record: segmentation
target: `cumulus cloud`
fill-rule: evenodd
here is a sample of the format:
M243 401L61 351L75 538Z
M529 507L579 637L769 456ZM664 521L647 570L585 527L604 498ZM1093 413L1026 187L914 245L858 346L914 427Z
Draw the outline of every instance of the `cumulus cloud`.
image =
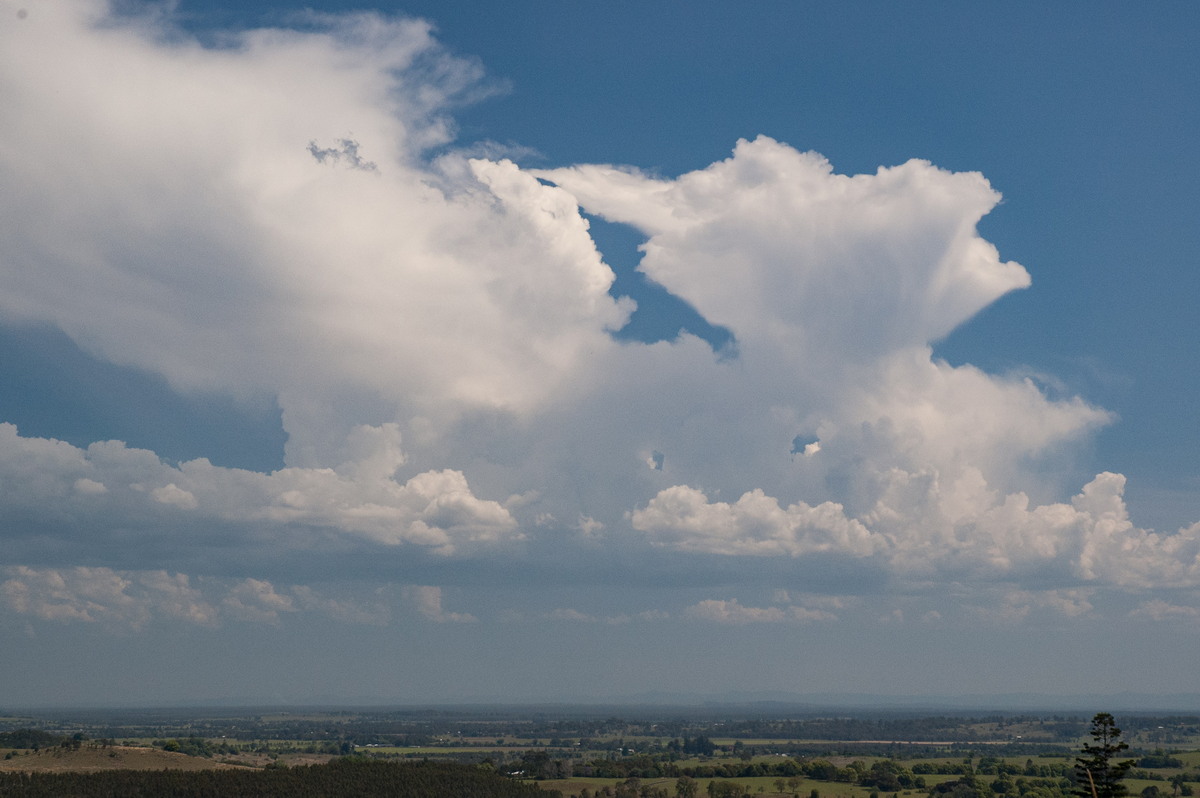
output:
M292 598L300 610L319 613L343 622L381 626L388 624L392 616L391 608L385 596L386 588L377 588L373 601L363 602L330 597L322 594L308 586L298 585L291 588Z
M274 623L278 621L280 614L294 612L296 608L291 597L278 593L270 582L256 579L246 579L231 589L222 603L223 610L236 620L264 623Z
M1161 599L1155 599L1141 603L1130 615L1136 617L1147 618L1157 621L1161 621L1175 618L1193 621L1200 620L1200 606L1179 605L1170 603Z
M52 570L38 570L20 566L6 570L8 577L0 586L0 592L10 609L17 614L30 615L43 620L88 622L109 621L140 627L148 620L150 614L146 604L127 592L134 584L126 577L107 568L77 568L65 573Z
M1136 590L1193 587L1200 581L1200 524L1164 536L1132 525L1123 499L1124 477L1110 473L1100 474L1069 502L1033 506L1022 492L1002 497L989 490L977 470L966 470L953 482L943 487L935 473L895 473L876 506L860 520L847 519L838 505L781 508L777 502L759 492L747 493L737 503L711 502L699 491L679 485L663 491L631 516L634 528L647 534L655 545L683 551L742 556L799 556L823 553L884 560L893 574L918 581L937 574L968 573L997 580L1057 568L1063 578Z
M331 453L351 427L344 411L417 414L443 420L473 408L533 409L581 367L581 353L607 345L606 329L621 326L630 309L607 295L614 276L602 262L572 199L511 164L447 156L431 165L425 153L450 139L445 110L477 77L478 67L441 51L425 23L369 15L315 17L311 31L261 30L228 35L219 49L203 47L178 31L163 31L163 18L113 18L99 0L66 0L0 30L0 86L8 112L0 123L0 175L8 189L0 205L6 253L0 312L7 320L49 321L99 357L160 373L178 387L278 396L289 435L289 465L333 465Z
M403 592L405 596L415 607L418 613L426 619L438 623L475 623L478 619L468 613L449 612L442 607L442 588L435 586L410 585L405 587Z
M785 606L751 607L740 604L737 599L723 600L710 599L701 601L687 609L686 613L689 617L700 620L725 624L743 624L822 621L836 620L837 616L827 610L810 608L796 605Z
M388 610L377 603L363 605L350 600L325 596L308 586L278 588L269 581L255 579L225 580L206 577L195 579L186 574L163 571L121 571L108 568L77 567L62 569L15 566L0 568L0 606L13 615L63 623L99 623L115 628L140 629L155 620L178 621L212 629L227 621L276 624L284 613L315 612L353 623L385 623Z
M165 571L151 571L138 574L138 580L145 590L148 602L153 604L155 610L164 616L186 621L201 626L214 626L219 622L220 612L204 595L200 590L192 586L190 577L186 574L176 573L172 574Z
M232 548L261 538L319 557L340 545L466 557L520 543L534 553L583 561L604 547L726 558L751 582L764 557L796 564L833 557L869 565L911 585L977 578L1010 584L1031 577L1132 591L1200 585L1200 524L1168 535L1138 528L1125 512L1123 476L1102 473L1084 487L1057 484L1037 468L1113 418L1080 398L1051 398L1033 381L934 360L930 346L985 306L1031 283L1024 266L1004 260L975 228L1001 197L980 173L951 173L919 159L860 175L839 175L825 158L764 136L736 143L729 158L671 179L601 164L532 171L502 157L452 148L451 110L480 86L480 66L441 49L424 22L370 15L313 16L305 29L232 32L210 48L171 26L169 14L117 17L100 0L60 0L0 28L0 242L0 321L54 324L93 356L161 375L174 387L277 400L287 436L284 468L269 474L214 466L202 458L174 465L116 441L78 447L0 426L0 513L10 538L58 569L9 575L4 594L14 613L141 624L159 615L210 624L224 617L271 623L312 609L377 620L383 614L253 578L202 596L193 582L70 569L87 548L169 540L174 558L199 557L204 531L220 528ZM720 357L693 335L651 344L613 339L634 308L618 296L582 211L642 231L642 273L736 336L736 355ZM690 615L724 622L823 620L838 608L784 601L763 609L713 599L693 606ZM442 608L440 587L417 586L405 593L421 615L436 622L474 620ZM1068 615L1090 607L1087 595L1056 592L1057 608ZM1055 603L1037 593L1008 602L1015 614Z
M840 505L827 502L815 508L801 502L782 509L777 501L756 490L746 493L735 503L709 502L702 492L685 486L675 486L658 493L645 508L634 511L630 520L635 530L653 533L656 540L679 549L709 553L766 556L788 555L792 557L822 552L847 553L862 556L872 553L880 544L862 524L846 518Z
M189 510L196 509L199 504L192 493L179 487L172 482L164 486L153 489L150 494L155 501L182 509Z
M1035 612L1045 613L1071 618L1083 616L1095 609L1089 600L1095 591L1091 589L1066 589L1037 591L1019 590L1006 590L990 604L979 609L980 614L1010 622L1017 622L1025 619Z
M557 608L541 616L548 620L592 624L602 624L610 626L618 626L628 624L632 622L658 622L670 619L670 614L663 610L651 609L632 614L599 615L586 613L573 608Z
M77 492L85 494L101 494L107 492L107 488L104 484L91 479L81 477L75 481L74 488Z
M356 429L355 459L342 463L338 469L287 468L270 474L214 466L204 459L173 466L163 462L149 451L130 449L117 442L96 443L83 450L62 442L21 437L13 424L0 424L0 470L10 491L1 514L37 514L52 506L66 529L87 525L98 535L128 527L157 526L164 534L182 520L220 522L248 531L311 528L385 545L415 545L443 555L521 539L522 534L507 509L499 502L476 498L462 473L451 470L422 472L401 483L393 477L403 459L395 427Z

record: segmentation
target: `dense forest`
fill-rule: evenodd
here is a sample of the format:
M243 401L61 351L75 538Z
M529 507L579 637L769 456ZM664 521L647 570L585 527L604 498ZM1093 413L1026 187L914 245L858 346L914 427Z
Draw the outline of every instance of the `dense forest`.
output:
M67 795L76 798L282 798L447 798L552 798L559 794L505 778L490 769L442 762L389 762L345 757L323 765L292 767L270 767L258 770L154 771L117 770L94 773L0 773L0 796L16 798L56 798Z

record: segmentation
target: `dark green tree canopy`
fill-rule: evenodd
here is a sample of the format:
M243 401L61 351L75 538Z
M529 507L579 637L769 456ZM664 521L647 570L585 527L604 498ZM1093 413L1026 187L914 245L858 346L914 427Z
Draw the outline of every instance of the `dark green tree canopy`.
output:
M1121 731L1110 713L1097 713L1092 720L1091 736L1094 742L1084 744L1081 756L1077 757L1075 767L1077 782L1076 794L1084 798L1119 798L1128 794L1122 780L1133 763L1133 760L1115 761L1117 756L1128 749L1128 744L1121 739Z

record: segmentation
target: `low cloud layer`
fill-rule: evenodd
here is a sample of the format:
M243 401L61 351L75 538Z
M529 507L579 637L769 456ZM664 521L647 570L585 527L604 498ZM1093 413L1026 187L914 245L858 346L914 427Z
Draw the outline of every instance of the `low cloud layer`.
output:
M1004 294L1030 286L1029 273L978 235L976 225L1001 199L982 174L950 172L917 160L850 177L823 158L765 136L733 143L729 158L673 178L602 164L531 170L503 158L469 158L454 148L451 110L480 91L481 67L443 51L425 23L366 15L312 18L304 30L249 30L204 47L161 15L117 16L99 1L61 0L18 15L4 2L0 35L0 322L53 324L94 357L161 375L176 389L273 398L283 411L286 467L270 474L215 466L203 459L175 464L112 440L81 448L0 425L0 511L10 552L1 592L9 613L50 621L270 621L309 610L374 622L388 614L247 574L209 573L205 548L274 545L303 560L349 551L398 563L423 554L509 579L519 558L574 567L631 553L724 562L736 584L760 589L759 561L856 563L911 591L1006 590L996 617L1017 621L1032 612L1091 613L1100 590L1138 596L1139 618L1195 618L1200 577L1200 523L1170 534L1141 529L1127 516L1122 475L1104 472L1080 487L1048 478L1044 463L1066 457L1113 417L1081 398L1052 398L1032 380L934 360L930 346ZM635 305L609 293L615 278L592 240L585 212L643 233L643 274L734 334L735 348L719 354L689 334L654 344L615 339ZM588 607L545 611L558 621L677 617L724 623L837 623L842 609L814 598L757 605L728 593L626 616ZM476 607L443 608L441 587L406 587L406 607L430 622L472 624L494 617ZM348 569L325 578L353 583L360 575Z
M160 571L122 571L101 567L77 567L65 569L40 569L18 566L0 569L0 607L15 617L60 623L101 624L111 629L139 630L151 623L182 623L213 629L230 622L275 624L288 614L318 613L342 622L380 625L389 622L391 607L381 599L367 604L326 597L306 585L281 590L268 581L255 579L224 580Z
M1123 500L1124 477L1110 473L1100 474L1069 502L1034 506L1021 492L1001 497L987 490L978 472L969 472L945 490L929 475L894 474L897 483L863 519L848 519L839 505L828 503L816 508L794 504L785 510L758 490L744 495L736 503L710 502L701 492L681 486L665 490L632 515L633 528L646 533L653 544L682 551L761 557L788 556L797 558L821 552L885 560L888 570L899 577L922 579L963 572L985 580L1010 579L1058 569L1058 578L1138 590L1161 588L1193 588L1200 583L1200 523L1167 536L1134 527Z
M269 474L214 466L202 459L169 466L149 451L130 449L117 442L96 443L84 450L59 441L23 438L11 424L0 424L0 468L8 493L2 512L9 520L10 538L22 539L21 518L37 518L51 508L58 522L50 532L37 523L32 533L49 541L57 530L69 536L84 528L106 545L105 535L124 535L129 528L149 528L150 533L171 534L177 527L232 526L246 539L263 534L285 545L303 543L293 533L306 529L308 535L347 536L389 546L409 544L447 556L480 546L523 538L514 519L502 504L474 497L462 473L451 470L418 473L400 484L393 476L403 460L395 427L357 427L353 437L370 443L361 460L351 460L333 468L288 468ZM177 536L176 544L186 546L188 541Z

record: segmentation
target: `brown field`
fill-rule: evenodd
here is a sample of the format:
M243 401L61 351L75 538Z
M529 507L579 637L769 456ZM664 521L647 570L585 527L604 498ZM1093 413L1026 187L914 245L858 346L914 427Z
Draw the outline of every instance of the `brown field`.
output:
M235 768L245 766L222 763L218 761L150 748L116 746L109 748L97 748L84 747L78 750L48 749L37 752L19 750L11 760L0 757L0 771L44 772L49 771L66 771L85 772L122 769L145 770L202 770Z

